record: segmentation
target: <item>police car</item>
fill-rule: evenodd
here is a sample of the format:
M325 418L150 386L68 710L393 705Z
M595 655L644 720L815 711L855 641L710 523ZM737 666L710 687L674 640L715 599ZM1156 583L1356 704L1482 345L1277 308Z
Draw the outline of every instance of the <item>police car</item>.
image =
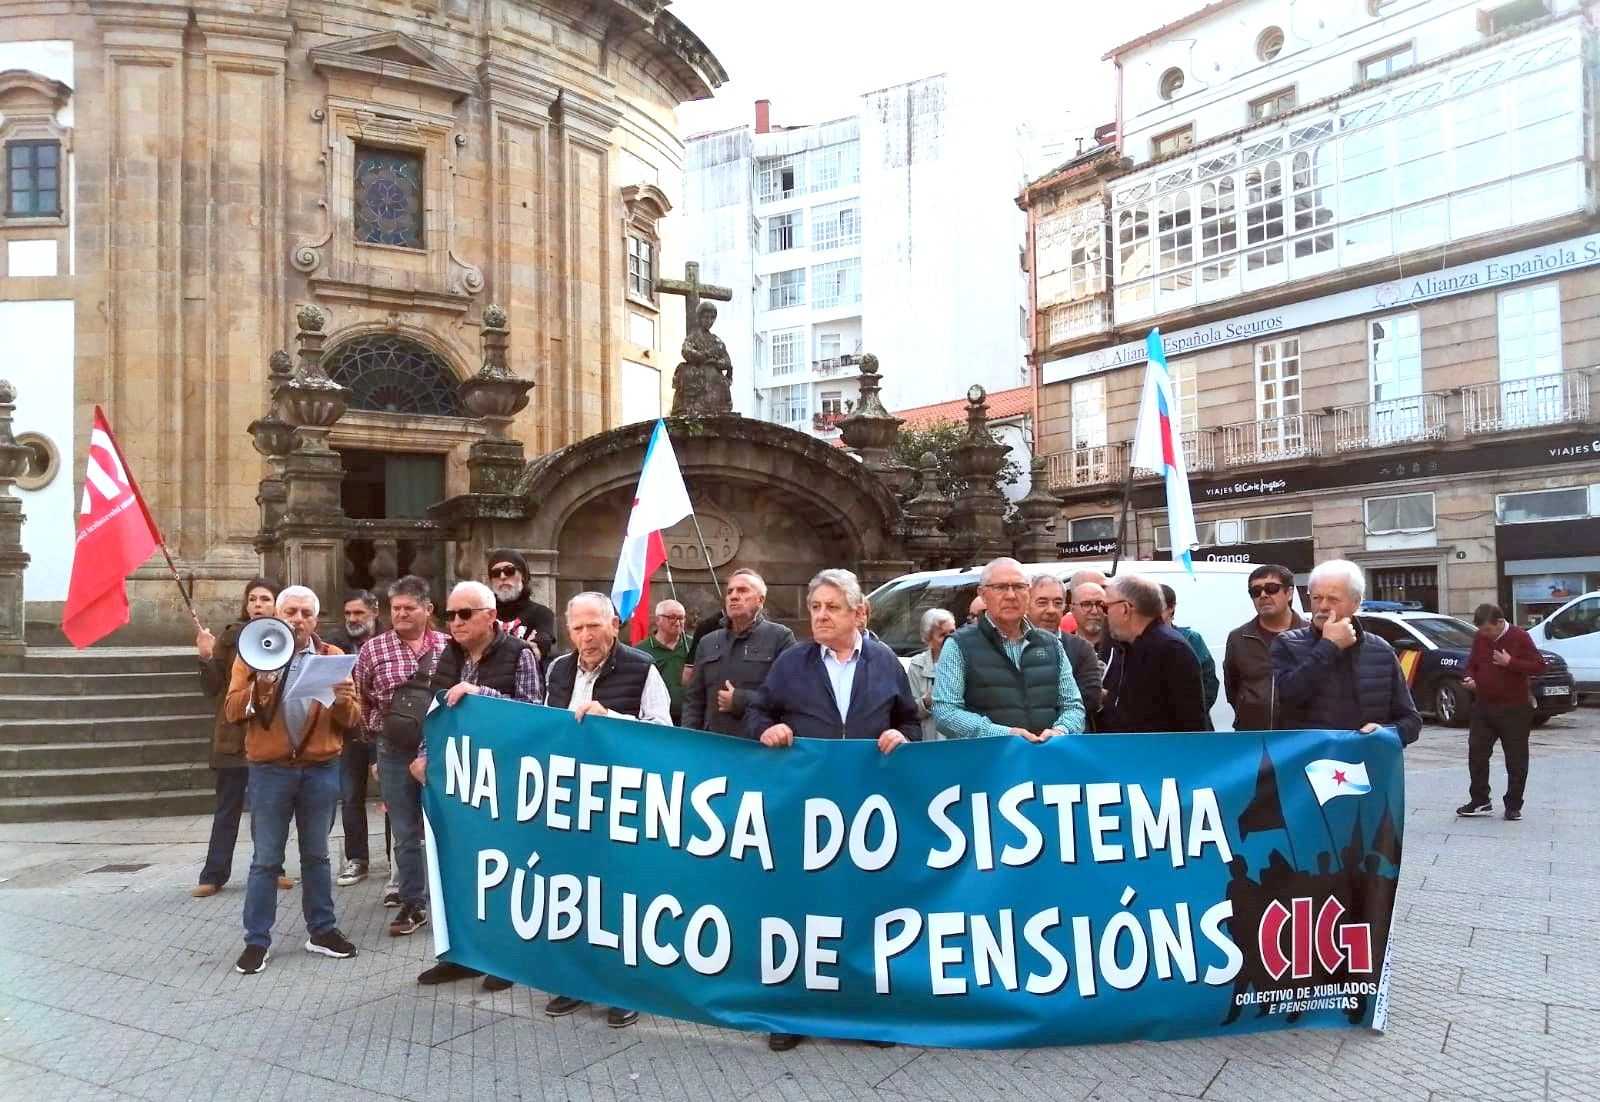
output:
M1475 632L1472 624L1452 616L1419 611L1398 602L1365 601L1356 617L1362 629L1385 639L1395 649L1419 710L1445 724L1459 726L1467 724L1473 693L1462 684ZM1535 727L1544 723L1551 717L1574 709L1576 702L1575 682L1563 658L1542 648L1547 670L1532 680Z

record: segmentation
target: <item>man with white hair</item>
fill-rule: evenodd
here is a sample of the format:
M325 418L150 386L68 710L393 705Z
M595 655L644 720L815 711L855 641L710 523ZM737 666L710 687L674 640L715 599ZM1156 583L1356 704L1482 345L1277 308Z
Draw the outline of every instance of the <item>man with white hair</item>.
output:
M573 711L580 722L586 715L603 715L671 726L670 699L667 688L648 654L617 641L620 626L615 607L607 594L589 591L570 598L565 613L568 634L573 650L559 656L549 667L546 705ZM568 1015L583 1007L584 1001L558 993L548 1001L544 1012L553 1018ZM632 1025L638 1018L637 1010L610 1006L606 1023L614 1029Z
M1109 733L1153 733L1209 730L1210 725L1205 706L1199 661L1185 638L1164 622L1163 594L1158 584L1143 575L1123 574L1109 582L1106 591L1107 631L1121 645L1112 659L1120 667L1106 691L1100 717L1100 730Z
M532 703L543 703L543 687L538 650L504 628L497 620L495 594L486 584L475 581L462 581L452 588L443 617L451 638L439 656L430 681L433 692L443 692L445 705L452 708L468 695L505 698ZM428 986L481 974L477 970L449 962L438 962L419 975L418 983ZM424 741L410 767L411 777L419 784L425 784L428 747ZM489 992L510 988L511 980L485 974L482 985Z
M766 619L764 612L768 587L761 575L749 568L740 568L729 576L725 593L725 626L709 631L694 647L693 672L684 701L682 726L737 736L744 732L744 713L750 699L763 682L776 657L796 642L790 628Z
M257 672L236 657L223 710L227 721L245 725L245 755L250 771L249 785L253 855L244 905L245 947L234 967L245 976L261 972L267 963L277 902L277 879L282 866L291 821L299 823L303 913L308 934L305 951L341 959L355 956L357 948L337 929L328 842L340 795L340 760L345 730L361 721L361 708L355 684L348 679L334 686L334 703L330 708L313 699L283 699L283 689L307 655L339 655L339 648L319 641L314 632L321 605L314 591L299 585L285 587L276 597L276 613L293 631L294 655L282 671Z
M638 645L638 649L650 655L668 690L671 701L671 716L675 725L681 724L682 706L685 695L686 683L683 673L690 654L691 640L686 631L687 615L685 607L678 601L670 598L658 602L655 608L655 631Z
M949 739L1013 734L1038 743L1057 735L1084 732L1085 713L1070 661L1057 636L1034 627L1026 617L1029 584L1017 560L1004 556L988 563L981 572L979 590L988 607L977 622L962 627L946 641L937 664L932 710L939 731Z
M1272 643L1271 655L1280 713L1276 726L1280 729L1358 730L1366 735L1383 726L1395 726L1407 746L1419 737L1421 722L1399 663L1387 642L1361 629L1355 618L1365 591L1365 578L1357 564L1344 560L1331 560L1318 565L1311 574L1309 584L1312 624L1280 633Z

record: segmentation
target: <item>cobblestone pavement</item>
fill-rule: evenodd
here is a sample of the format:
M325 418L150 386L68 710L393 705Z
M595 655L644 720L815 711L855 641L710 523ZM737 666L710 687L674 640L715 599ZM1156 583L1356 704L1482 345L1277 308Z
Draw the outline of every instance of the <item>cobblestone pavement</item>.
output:
M1600 806L1600 711L1585 709L1537 731L1524 821L1455 820L1451 809L1465 798L1465 732L1430 726L1409 753L1406 861L1397 904L1390 1030L1385 1035L1309 1030L1180 1042L998 1052L942 1051L813 1041L777 1056L756 1036L645 1016L633 1029L610 1030L595 1012L548 1021L541 996L522 987L489 995L467 980L428 989L414 983L432 947L429 937L389 938L380 898L383 874L335 893L343 929L362 949L353 961L305 955L298 905L279 907L278 954L262 975L242 978L231 967L241 945L242 876L208 901L187 895L203 856L207 819L0 826L0 1098L36 1102L114 1099L520 1099L581 1102L789 1102L984 1098L1254 1102L1319 1099L1509 1102L1600 1098ZM234 868L249 866L246 840Z

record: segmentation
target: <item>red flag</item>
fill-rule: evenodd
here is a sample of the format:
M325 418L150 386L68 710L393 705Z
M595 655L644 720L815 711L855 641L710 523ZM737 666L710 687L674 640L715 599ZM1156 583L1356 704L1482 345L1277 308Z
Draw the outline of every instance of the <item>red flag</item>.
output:
M77 648L86 647L126 624L130 617L124 582L130 573L145 562L160 544L160 536L143 503L101 409L97 406L91 435L72 571L62 624L63 632Z

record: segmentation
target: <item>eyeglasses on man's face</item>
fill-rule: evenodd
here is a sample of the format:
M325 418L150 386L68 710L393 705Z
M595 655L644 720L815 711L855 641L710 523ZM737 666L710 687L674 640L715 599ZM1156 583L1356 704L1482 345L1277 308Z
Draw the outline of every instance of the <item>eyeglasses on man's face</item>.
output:
M678 614L666 613L658 615L660 619L670 621L682 621L686 620L686 614Z
M1017 594L1027 592L1030 587L1027 582L1011 582L1007 583L984 583L979 587L1001 593Z
M1258 599L1265 595L1270 596L1275 596L1285 591L1287 587L1283 583L1275 582L1269 582L1247 587L1249 595L1252 599Z
M444 621L448 623L453 620L468 621L475 613L493 610L485 608L464 608L460 609L447 609L442 613Z
M492 568L489 572L490 578L509 578L517 576L520 572L518 568L514 566L505 565Z
M1124 599L1111 599L1106 602L1104 607L1108 612L1111 607L1119 605L1131 605L1131 601Z
M1104 612L1106 609L1106 602L1097 600L1089 600L1074 602L1074 607L1090 611L1097 611Z

